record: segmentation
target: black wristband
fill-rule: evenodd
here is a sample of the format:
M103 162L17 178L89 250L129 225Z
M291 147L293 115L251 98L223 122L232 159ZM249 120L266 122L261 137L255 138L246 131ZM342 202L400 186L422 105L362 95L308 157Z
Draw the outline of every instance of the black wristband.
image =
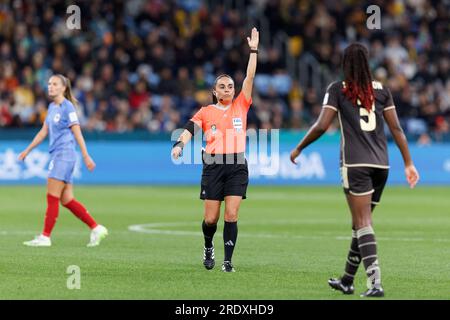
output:
M184 143L182 141L178 141L173 145L173 149L174 148L178 146L182 149L184 148Z
M252 49L251 48L250 53L254 53L258 54L258 50L256 49Z
M191 134L191 135L195 135L194 134L196 130L196 125L193 121L189 120L184 127L184 129L188 130Z

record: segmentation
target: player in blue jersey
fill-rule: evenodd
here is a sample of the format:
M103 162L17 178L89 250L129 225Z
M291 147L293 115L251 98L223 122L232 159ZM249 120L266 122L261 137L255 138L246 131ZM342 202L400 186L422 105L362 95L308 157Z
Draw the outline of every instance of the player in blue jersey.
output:
M49 106L47 116L41 129L30 144L19 156L19 160L23 161L33 148L37 147L49 134L49 150L51 158L47 183L47 208L43 232L33 240L23 243L28 246L45 247L51 246L50 236L59 214L59 202L92 229L88 247L97 246L108 233L107 229L97 223L82 204L75 200L73 190L73 175L76 161L75 140L79 146L86 166L91 172L96 165L89 155L81 131L76 111L74 105L78 102L73 96L69 79L59 74L50 77L48 84L48 94L52 102Z

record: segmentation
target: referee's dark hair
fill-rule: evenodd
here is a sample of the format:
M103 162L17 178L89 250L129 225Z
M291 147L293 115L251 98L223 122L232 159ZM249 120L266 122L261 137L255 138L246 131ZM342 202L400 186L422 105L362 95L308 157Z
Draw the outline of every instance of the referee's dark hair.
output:
M221 74L215 79L212 90L214 90L210 93L212 94L212 99L214 104L216 104L218 101L216 97L213 92L215 90L217 83L221 78L226 77L230 79L234 82L233 78L230 75L226 74Z
M374 93L372 83L372 77L368 62L368 50L362 45L358 43L353 43L347 47L344 51L343 61L342 66L343 68L345 85L343 91L346 97L355 105L359 104L365 107L369 111L371 110L374 102Z

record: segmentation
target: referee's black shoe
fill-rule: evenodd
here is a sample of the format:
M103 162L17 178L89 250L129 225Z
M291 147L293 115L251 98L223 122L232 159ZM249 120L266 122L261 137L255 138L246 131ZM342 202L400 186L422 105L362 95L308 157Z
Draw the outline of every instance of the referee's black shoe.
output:
M209 270L213 269L215 265L215 259L214 250L214 246L210 247L212 248L207 248L205 247L204 249L203 264L206 269Z
M235 272L235 270L231 262L232 261L224 261L223 265L222 266L222 271L225 272Z
M378 288L374 287L370 289L369 289L365 292L360 295L362 297L384 297L384 290L380 287Z
M351 283L351 285L343 285L341 279L333 278L332 278L328 280L328 282L329 286L334 289L343 292L343 294L353 294L354 292L354 287Z

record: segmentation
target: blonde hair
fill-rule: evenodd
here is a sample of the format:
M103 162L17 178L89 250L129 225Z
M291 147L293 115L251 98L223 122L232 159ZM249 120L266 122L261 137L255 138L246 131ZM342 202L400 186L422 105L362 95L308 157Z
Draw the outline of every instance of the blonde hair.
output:
M66 88L64 92L64 97L70 101L70 102L76 106L77 106L79 102L78 101L74 96L72 91L70 79L61 74L55 74L54 76L58 77Z

